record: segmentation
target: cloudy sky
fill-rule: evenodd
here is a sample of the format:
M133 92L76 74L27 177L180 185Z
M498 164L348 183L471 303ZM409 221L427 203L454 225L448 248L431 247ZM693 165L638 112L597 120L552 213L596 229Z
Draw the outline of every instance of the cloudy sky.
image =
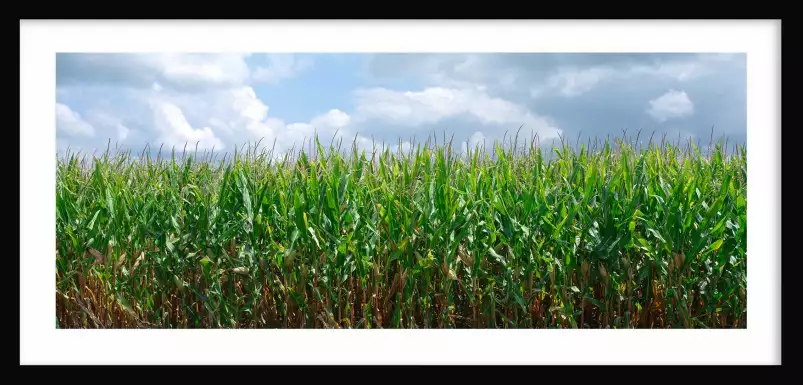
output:
M194 149L227 152L249 141L287 151L316 132L325 144L337 133L348 144L356 137L362 148L370 148L372 140L389 143L421 141L434 132L473 145L492 142L521 128L520 138L536 133L543 145L561 134L569 138L617 135L626 127L629 135L642 128L641 140L653 133L675 139L691 136L707 144L713 125L715 136L726 135L731 142L746 143L746 56L742 54L467 54L175 54L64 54L57 55L56 117L58 150L103 151L108 143L139 151L146 145Z

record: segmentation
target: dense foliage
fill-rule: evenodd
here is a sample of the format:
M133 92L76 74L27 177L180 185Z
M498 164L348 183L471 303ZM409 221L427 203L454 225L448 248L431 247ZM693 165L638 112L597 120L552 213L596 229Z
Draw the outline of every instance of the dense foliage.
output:
M467 153L452 153L449 146L424 144L402 151L365 152L320 146L280 158L249 150L224 163L187 155L158 160L122 154L89 159L74 154L59 158L56 193L57 322L60 328L537 328L715 328L746 327L746 157L744 147L728 154L720 143L707 151L688 143L635 146L617 139L590 146L557 146L547 158L540 146L475 148Z

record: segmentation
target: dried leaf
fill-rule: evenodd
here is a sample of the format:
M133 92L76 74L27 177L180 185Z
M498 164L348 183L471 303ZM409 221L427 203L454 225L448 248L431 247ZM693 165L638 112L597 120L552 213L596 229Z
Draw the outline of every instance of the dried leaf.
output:
M89 251L90 255L95 258L95 262L98 264L104 264L106 260L106 257L99 251L93 248L90 248Z
M463 245L459 245L458 248L458 256L465 264L469 266L473 266L474 264L474 258L466 252L465 247L464 249Z
M115 265L115 271L119 269L123 264L126 258L126 253L122 253L120 257Z
M144 258L145 254L142 251L140 255L137 259L134 264L132 268L132 272L135 270Z

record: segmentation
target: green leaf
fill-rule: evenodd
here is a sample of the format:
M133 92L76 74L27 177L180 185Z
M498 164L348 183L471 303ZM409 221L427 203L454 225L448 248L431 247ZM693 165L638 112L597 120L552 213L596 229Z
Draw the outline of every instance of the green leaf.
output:
M100 213L100 210L97 210L95 213L88 226L88 230L91 231L94 227L94 225L99 213Z
M583 297L593 304L602 309L603 307L603 306L599 301L588 295L586 295Z
M311 236L319 250L321 249L321 247L317 236L314 229L311 227L309 227L307 228Z
M649 232L658 239L662 243L666 243L666 241L655 229L649 228L646 230Z
M183 291L185 287L185 285L184 281L174 274L173 276L173 280L177 288L181 291Z
M111 218L114 219L115 217L114 203L114 199L110 189L111 188L107 187L105 193L106 191L106 199L107 209Z
M173 227L176 231L180 231L180 227L175 217L171 215L171 222L173 226Z
M719 239L711 244L709 248L710 251L717 251L722 245L724 241L724 239Z
M490 255L504 266L506 266L506 262L503 256L499 255L494 249L494 248L489 247L489 251Z

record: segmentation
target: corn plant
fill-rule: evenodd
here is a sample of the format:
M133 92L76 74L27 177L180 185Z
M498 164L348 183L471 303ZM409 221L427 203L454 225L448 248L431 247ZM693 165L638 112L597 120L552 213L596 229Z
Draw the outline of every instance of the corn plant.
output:
M212 153L189 152L153 159L148 150L137 156L127 152L91 157L71 153L58 159L56 197L56 306L58 328L746 328L746 148L719 143L707 151L690 142L635 144L620 138L573 146L563 142L550 148L531 141L522 147L517 139L511 144L495 142L489 149L479 146L457 153L450 144L428 142L393 151L387 145L375 151L344 150L340 141L324 146L316 138L308 148L280 155L253 147L220 160Z

